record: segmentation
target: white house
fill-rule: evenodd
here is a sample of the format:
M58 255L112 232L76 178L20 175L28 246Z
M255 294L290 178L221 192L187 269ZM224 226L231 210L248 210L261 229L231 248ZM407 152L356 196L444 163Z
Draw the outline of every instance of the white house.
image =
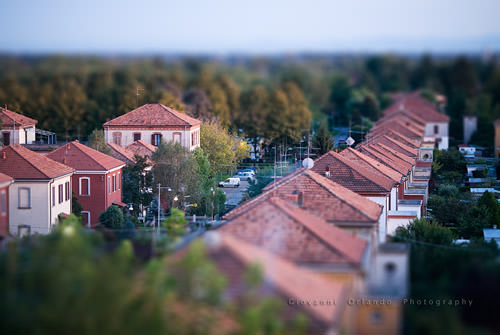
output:
M200 146L200 129L201 121L161 104L147 104L103 124L106 143L114 143L123 147L127 146L139 140L157 146L161 140L168 141L178 142L188 149L192 150Z
M9 232L14 235L22 235L26 233L36 233L45 234L49 233L53 226L58 223L59 214L70 214L72 197L71 179L74 169L34 152L19 145L9 145L0 150L0 172L15 179L9 190Z
M11 111L6 108L2 108L0 111L0 117L2 129L1 130L2 143L6 146L10 144L16 145L17 144L32 144L35 140L36 135L35 130L35 126L38 121L17 113Z

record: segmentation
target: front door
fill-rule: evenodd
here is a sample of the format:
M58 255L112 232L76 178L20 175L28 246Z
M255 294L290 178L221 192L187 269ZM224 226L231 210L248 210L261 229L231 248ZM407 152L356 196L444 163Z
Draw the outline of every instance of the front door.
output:
M3 144L6 146L10 145L10 132L4 132L2 133L3 139Z

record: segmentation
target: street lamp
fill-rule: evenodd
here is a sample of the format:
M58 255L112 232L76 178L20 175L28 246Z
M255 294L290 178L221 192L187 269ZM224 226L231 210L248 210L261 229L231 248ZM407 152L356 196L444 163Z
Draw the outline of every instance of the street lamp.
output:
M214 221L214 201L215 191L213 187L210 187L210 190L212 194L212 221Z

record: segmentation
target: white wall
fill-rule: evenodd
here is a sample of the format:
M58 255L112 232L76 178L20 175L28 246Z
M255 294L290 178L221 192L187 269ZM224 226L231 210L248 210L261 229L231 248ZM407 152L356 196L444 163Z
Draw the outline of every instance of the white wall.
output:
M391 197L390 202L391 200L391 204L390 206L391 210L397 210L398 198L398 189L397 187L393 187L391 190ZM403 187L402 185L399 187Z
M408 254L404 252L399 252L378 252L375 256L374 264L371 268L369 279L369 286L376 289L378 291L387 292L392 296L403 297L408 294L408 277L409 273L408 262ZM393 268L391 272L387 271L388 264L392 264Z
M387 220L387 235L392 236L394 236L397 228L401 226L405 226L409 224L413 219L395 217L391 216L389 216Z
M386 241L387 221L387 212L388 208L389 196L365 196L366 199L373 201L383 206L383 209L379 219L379 226L378 235L379 243L383 243Z
M19 225L29 225L31 228L31 233L48 234L52 226L57 223L57 216L62 213L71 214L71 196L66 202L64 195L62 204L58 204L58 185L63 183L63 193L65 182L69 182L71 195L71 174L54 180L53 183L46 181L35 181L23 182L15 181L9 190L9 230L12 235L17 235ZM19 204L19 188L26 187L30 189L30 198L31 208L27 209L22 209L18 208ZM52 207L52 186L55 186L56 194L56 205Z
M173 138L174 133L181 133L181 142L180 142L183 146L192 150L199 146L199 144L191 145L191 134L195 132L200 132L200 128L198 127L190 129L188 126L185 131L184 129L178 130L158 130L150 129L146 130L140 129L135 130L131 129L104 129L106 143L113 142L113 132L121 132L121 146L125 147L133 143L134 139L133 134L136 133L141 133L141 140L147 143L151 144L152 136L153 134L160 133L163 141L173 141L174 137Z
M449 145L449 126L448 122L427 122L425 126L424 135L425 136L432 136L436 138L441 138L441 142L437 145L440 150L447 150ZM434 131L434 126L438 125L438 132L437 135Z

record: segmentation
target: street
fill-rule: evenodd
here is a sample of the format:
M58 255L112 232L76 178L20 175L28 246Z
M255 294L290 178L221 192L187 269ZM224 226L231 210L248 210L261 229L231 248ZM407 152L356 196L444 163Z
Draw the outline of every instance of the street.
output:
M223 191L226 195L226 205L235 206L240 202L244 195L249 185L248 181L245 181L241 180L240 182L240 186L237 188L230 188L228 187L222 188Z

